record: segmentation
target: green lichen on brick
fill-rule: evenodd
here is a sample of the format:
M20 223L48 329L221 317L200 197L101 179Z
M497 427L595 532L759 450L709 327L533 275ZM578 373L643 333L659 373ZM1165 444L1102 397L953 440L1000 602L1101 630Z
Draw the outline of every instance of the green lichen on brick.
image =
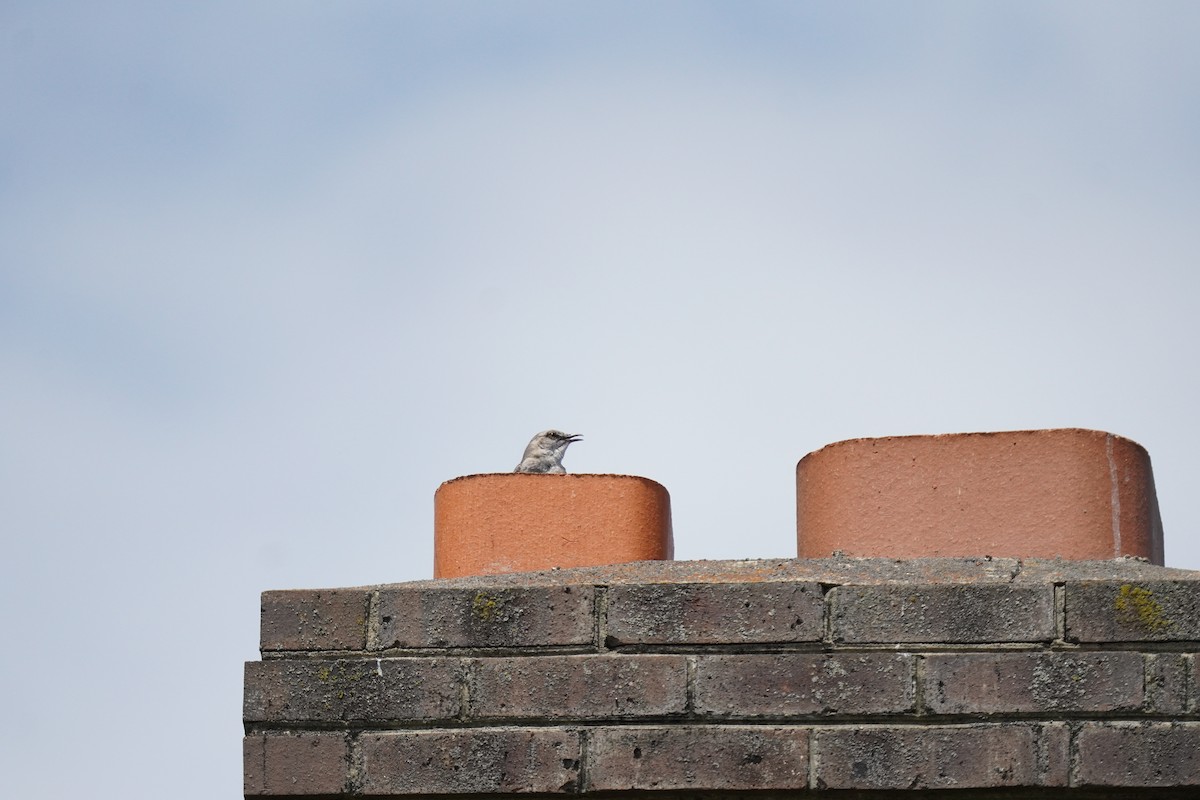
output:
M1121 616L1123 621L1138 625L1149 631L1159 631L1175 624L1165 616L1162 607L1154 597L1153 592L1147 589L1129 584L1125 584L1120 587L1114 606Z
M481 621L488 622L495 620L499 615L502 607L501 601L482 592L477 592L473 598L472 607L472 616L476 619Z
M317 669L316 678L323 683L356 682L364 678L364 666L353 670L344 662L337 662L332 665L322 666Z
M315 673L316 680L326 685L317 690L321 698L322 707L327 711L332 712L343 707L343 704L358 696L359 690L358 683L367 677L380 674L377 662L339 661L319 666Z

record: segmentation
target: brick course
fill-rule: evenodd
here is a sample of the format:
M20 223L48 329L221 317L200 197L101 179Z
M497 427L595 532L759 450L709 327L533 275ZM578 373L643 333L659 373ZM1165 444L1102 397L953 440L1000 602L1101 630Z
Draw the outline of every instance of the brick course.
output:
M834 642L848 644L925 642L954 644L975 643L1046 642L1056 637L1053 586L972 585L885 585L881 586L843 586L831 590L831 628Z
M824 789L950 789L1045 785L1047 777L1039 772L1035 728L1029 725L893 727L871 726L819 729L814 734L817 765L814 770L815 786Z
M1039 753L1038 758L1042 785L1046 786L1063 787L1068 786L1070 781L1071 747L1071 729L1066 723L1055 722L1043 724L1037 728Z
M349 759L348 737L344 734L320 732L298 732L249 735L243 740L244 796L314 795L340 794L347 786Z
M1142 581L1093 581L1069 583L1065 586L1065 614L1066 636L1067 640L1091 643L1124 641L1143 642L1200 641L1200 581Z
M261 599L261 646L262 651L345 650L363 650L366 644L366 632L370 591L348 589L322 591L292 590L264 592Z
M594 601L596 588L589 586L526 587L435 588L425 585L417 587L391 587L379 590L377 605L377 632L372 643L372 649L469 647L477 648L591 645L595 637Z
M588 791L654 790L750 790L807 788L809 729L759 726L675 726L603 728L592 731L588 751Z
M817 642L822 639L824 606L820 584L802 583L731 583L620 585L610 588L608 596L607 632L611 644L724 644L798 642Z
M687 666L685 657L676 655L644 655L632 657L605 655L582 655L477 659L473 662L470 717L480 719L505 717L584 720L591 719L630 719L682 714L685 710L687 699Z
M427 582L343 590L266 592L262 604L262 660L245 665L244 776L247 797L477 796L622 793L628 800L702 793L852 793L860 797L1031 798L1054 786L1055 796L1180 798L1200 786L1200 632L1193 611L1200 575L1128 561L1095 563L930 560L914 563L841 558L825 561L677 563Z
M933 654L925 657L924 704L930 712L938 714L974 714L1090 712L1129 711L1143 708L1143 657L1133 652L1030 653L1008 653Z
M1077 735L1078 759L1078 784L1084 786L1168 787L1200 785L1200 723L1141 723L1085 723Z
M776 718L797 715L861 714L894 714L914 711L914 656L908 654L866 653L833 655L790 653L786 654L752 654L697 657L696 663L695 706L697 713L712 716Z
M246 664L243 717L248 722L377 722L449 720L461 713L461 663L455 659L431 658L371 659L331 660L307 659L282 661L250 662Z
M1160 653L1145 656L1146 670L1145 690L1147 709L1160 714L1182 715L1188 712L1187 684L1190 661L1187 655L1172 653Z
M497 793L574 792L578 781L580 761L580 738L578 732L555 728L526 728L522 729L485 729L385 732L366 734L360 737L361 757L360 792L365 795L484 794Z
M1185 707L1188 712L1194 715L1200 714L1200 654L1186 656L1190 663L1190 676L1187 682L1189 689Z

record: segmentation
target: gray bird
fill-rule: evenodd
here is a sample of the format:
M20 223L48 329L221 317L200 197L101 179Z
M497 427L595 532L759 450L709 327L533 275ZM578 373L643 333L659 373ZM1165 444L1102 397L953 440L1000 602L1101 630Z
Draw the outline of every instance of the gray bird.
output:
M566 471L561 462L567 447L572 443L583 438L578 434L568 434L552 429L535 434L525 449L522 460L513 471L519 473L545 473L564 474Z

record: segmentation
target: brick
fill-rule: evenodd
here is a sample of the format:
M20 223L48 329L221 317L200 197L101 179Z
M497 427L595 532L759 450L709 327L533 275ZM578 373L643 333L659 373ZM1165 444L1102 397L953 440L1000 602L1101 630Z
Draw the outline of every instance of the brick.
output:
M568 793L577 791L581 753L579 733L558 728L504 729L473 728L469 729L370 733L360 736L362 766L360 790L363 795L412 795L522 793Z
M1185 657L1190 663L1189 678L1188 682L1189 688L1189 696L1187 706L1187 711L1193 715L1200 714L1200 654L1192 654Z
M460 691L462 666L458 659L434 658L371 659L320 660L312 659L247 662L245 671L244 718L246 722L285 722L418 721L451 719L461 711Z
M968 653L927 655L924 667L924 705L934 714L995 714L1018 713L1103 712L1140 709L1143 704L1143 659L1140 653L1125 652L1048 653L1009 652L1005 653Z
M629 718L678 714L685 712L687 697L687 666L685 657L676 655L582 655L515 658L484 658L473 661L470 713L471 718L542 718L554 720L570 719Z
M996 585L873 585L836 587L829 592L831 607L831 633L836 643L896 643L909 642L964 643L1041 642L1055 639L1053 585L1026 586Z
M632 727L600 728L593 731L588 746L588 791L657 790L733 790L804 789L808 783L808 730L803 728L758 726Z
M1002 725L916 726L863 726L815 729L815 757L813 766L816 786L821 789L958 789L1040 785L1034 725L1006 724Z
M1076 738L1078 766L1077 781L1080 786L1106 786L1170 787L1200 785L1200 723L1131 723L1125 722L1103 723L1088 722L1081 727Z
M607 608L607 633L610 644L693 644L815 642L822 639L824 606L820 585L814 582L762 582L758 583L691 583L614 585L609 589Z
M325 732L256 734L243 739L244 769L244 796L340 795L346 787L349 767L349 749L346 734Z
M696 713L732 717L779 717L792 715L867 714L890 714L914 711L914 655L882 653L827 655L794 653L706 656L696 659Z
M514 647L595 644L594 586L576 586L468 588L402 587L380 589L378 603L378 634L373 646L379 648L480 647Z
M290 651L364 650L366 645L366 626L370 590L340 589L336 590L290 590L265 592L261 595L260 648L263 652Z
M1146 702L1148 710L1161 714L1181 715L1188 710L1187 691L1189 660L1186 655L1174 653L1162 653L1144 656L1146 663L1145 689L1147 697Z
M1067 640L1082 642L1158 641L1200 641L1200 580L1183 581L1140 581L1136 582L1104 581L1069 582L1064 586L1066 633Z
M1038 769L1041 776L1040 786L1064 787L1069 785L1070 773L1070 729L1066 723L1058 722L1050 722L1037 727L1038 741Z

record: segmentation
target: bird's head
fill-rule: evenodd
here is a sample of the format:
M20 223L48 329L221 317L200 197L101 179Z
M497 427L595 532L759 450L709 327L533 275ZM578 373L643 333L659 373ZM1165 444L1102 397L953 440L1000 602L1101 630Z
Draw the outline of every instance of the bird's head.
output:
M526 448L521 461L515 472L542 472L561 473L565 472L561 463L565 451L570 444L583 438L578 434L569 434L553 429L537 433L530 441Z
M541 439L543 446L555 452L562 452L572 443L582 439L582 435L578 434L568 434L557 430L551 429L538 434L537 438Z
M556 430L551 429L543 432L538 435L557 441L564 442L568 444L581 440L583 437L579 434L569 434Z
M558 430L550 429L539 433L534 436L526 450L527 456L537 452L560 454L572 443L581 440L582 436L578 434L568 434Z

